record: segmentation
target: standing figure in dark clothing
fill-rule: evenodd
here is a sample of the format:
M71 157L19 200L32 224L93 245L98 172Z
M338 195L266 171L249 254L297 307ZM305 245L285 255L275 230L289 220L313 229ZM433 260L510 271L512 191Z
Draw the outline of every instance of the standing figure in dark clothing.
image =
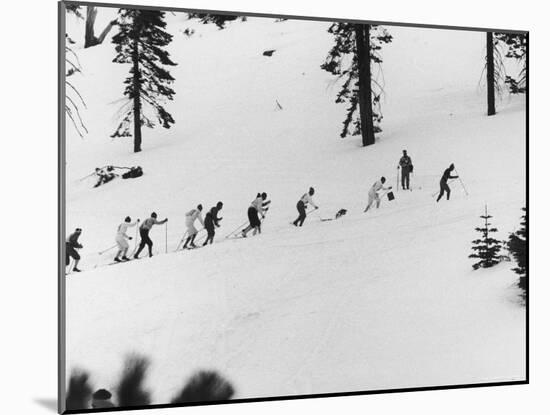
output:
M399 166L397 166L401 168L401 182L403 190L409 190L410 176L411 171L412 173L413 167L411 158L407 155L407 151L403 149L403 155L399 161Z
M447 195L447 200L451 199L450 198L450 189L447 183L448 178L449 179L454 179L458 178L458 174L457 176L452 176L451 173L454 169L454 164L452 164L444 171L443 175L440 180L440 191L439 195L437 199L437 203L443 196L445 192Z
M154 225L161 225L167 222L168 218L163 219L165 220L159 221L157 219L157 215L154 211L149 219L144 220L139 229L140 237L141 238L139 247L137 251L134 256L134 259L138 259L139 255L145 246L146 244L148 247L149 257L153 257L152 250L153 243L149 236L149 232Z
M314 209L318 209L318 207L313 201L312 197L315 193L314 187L310 187L309 191L303 195L297 203L296 207L298 211L299 215L297 219L292 223L295 226L302 226L307 216L307 212L306 211L308 203L312 205Z
M215 234L215 228L219 226L219 222L224 218L218 218L217 215L222 208L224 204L220 201L206 214L204 222L205 229L207 230L207 237L203 245L204 246L208 244L208 243L212 244Z
M66 266L70 265L70 258L73 258L75 262L74 261L73 272L80 272L81 270L77 268L80 258L80 256L76 250L76 249L80 249L83 247L78 241L79 236L81 235L82 229L80 228L76 228L74 233L69 236L66 241Z

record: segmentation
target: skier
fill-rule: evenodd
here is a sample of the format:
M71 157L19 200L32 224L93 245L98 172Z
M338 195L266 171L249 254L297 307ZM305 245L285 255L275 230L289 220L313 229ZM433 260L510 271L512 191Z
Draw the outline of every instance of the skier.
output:
M410 174L413 170L413 167L411 159L407 154L407 150L403 150L403 155L399 161L398 168L401 167L401 184L403 190L409 190Z
M364 212L367 212L376 200L376 208L379 208L380 204L380 198L378 192L381 190L388 190L392 189L392 186L384 187L384 184L386 181L385 177L381 177L380 180L376 181L371 188L368 193L368 204Z
M149 232L154 224L161 225L167 222L168 218L163 219L165 220L159 221L157 219L157 215L154 211L149 218L143 221L143 222L140 226L139 231L141 240L138 250L134 255L134 259L138 259L141 252L146 244L148 247L149 257L153 257L152 250L153 243L149 236Z
M298 202L296 206L299 214L298 218L293 222L294 226L302 226L305 220L307 215L306 211L308 202L316 209L320 208L314 203L312 197L315 192L314 188L310 187L309 191L302 196Z
M197 208L193 209L186 213L187 238L183 246L183 249L188 249L188 243L191 248L198 248L194 243L194 241L198 232L193 223L198 219L202 226L204 226L204 221L201 214L203 207L200 203Z
M66 266L70 265L70 258L73 258L75 262L74 261L73 272L81 272L81 270L77 268L80 258L80 256L76 250L84 247L78 242L78 238L80 237L82 230L81 228L76 228L74 232L66 240Z
M131 222L131 217L127 216L124 221L118 226L116 235L115 240L118 246L118 251L114 259L115 262L128 261L129 259L126 255L129 248L128 240L132 240L132 237L127 235L126 232L129 227L135 227L139 222L139 218L136 222Z
M219 222L224 218L218 218L217 216L218 212L223 208L223 204L220 200L205 216L204 225L207 231L207 237L203 245L204 247L210 242L212 245L215 234L215 228L219 226Z
M447 195L447 200L451 199L450 198L450 193L451 191L447 183L448 178L449 179L455 179L459 177L458 175L454 176L451 175L451 173L454 169L454 164L451 164L444 172L440 180L440 192L438 197L436 201L439 202L445 192Z
M242 231L242 236L247 238L247 233L254 228L253 235L257 233L261 233L261 221L258 216L259 214L264 218L266 213L269 208L268 205L272 202L267 199L267 195L264 191L262 194L258 193L256 198L252 202L247 212L248 217L250 225Z

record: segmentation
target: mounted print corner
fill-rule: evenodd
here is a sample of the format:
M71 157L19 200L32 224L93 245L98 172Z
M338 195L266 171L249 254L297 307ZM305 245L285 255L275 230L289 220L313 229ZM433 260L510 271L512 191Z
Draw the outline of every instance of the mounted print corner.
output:
M528 32L521 31L419 25L76 2L60 2L60 195L59 286L60 297L59 412L66 413L299 398L528 383L528 280Z

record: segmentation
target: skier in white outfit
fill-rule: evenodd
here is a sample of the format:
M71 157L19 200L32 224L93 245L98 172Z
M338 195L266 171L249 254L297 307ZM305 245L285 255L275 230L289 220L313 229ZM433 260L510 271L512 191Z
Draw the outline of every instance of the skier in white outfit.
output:
M376 200L376 208L379 208L380 204L380 200L379 193L381 190L386 191L392 189L392 187L383 187L386 180L385 177L381 177L381 179L375 182L371 188L368 193L368 204L364 212L367 212Z
M195 238L198 232L198 231L194 225L195 221L198 219L202 226L204 227L204 221L201 213L203 209L203 205L199 204L196 209L192 209L192 210L186 213L186 216L187 238L183 246L183 249L188 249L188 243L191 248L195 248L197 247L194 243Z
M313 209L318 209L318 206L314 202L312 197L315 193L314 187L310 187L309 191L303 195L298 202L296 206L297 210L298 210L299 214L298 218L293 222L294 226L302 226L305 220L307 215L306 209L309 203L315 208Z
M129 245L127 241L133 238L129 236L126 233L129 227L134 227L139 222L139 218L136 222L131 222L131 217L127 216L124 221L118 227L116 237L115 239L119 249L114 259L115 262L128 261L129 259L126 255L129 248Z

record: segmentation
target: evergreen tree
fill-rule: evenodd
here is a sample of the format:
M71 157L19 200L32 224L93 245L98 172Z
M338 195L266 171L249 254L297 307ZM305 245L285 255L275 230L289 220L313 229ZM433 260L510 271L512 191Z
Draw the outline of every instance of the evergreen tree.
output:
M521 224L521 228L517 231L509 235L508 248L514 259L517 266L512 270L520 276L518 285L525 293L527 289L527 214L526 208L523 208L524 215L523 213Z
M213 14L205 13L189 13L188 15L189 19L197 19L204 24L208 24L212 23L216 25L220 29L225 29L227 22L236 21L238 20L245 21L247 20L246 16L230 15Z
M142 136L141 125L152 128L156 125L151 118L156 117L160 125L165 128L169 128L175 121L163 106L165 99L172 100L175 93L170 86L175 80L164 67L177 65L170 59L169 53L163 48L171 42L172 36L163 30L166 26L164 19L165 12L160 11L132 9L120 9L118 15L119 32L114 36L112 41L116 46L116 56L112 62L124 64L131 64L130 75L125 81L126 87L123 94L129 99L122 107L122 119L112 137L130 137L130 128L133 124L134 152L141 151Z
M138 406L145 406L151 403L150 392L144 389L144 384L147 371L149 366L149 362L146 358L138 356L131 356L126 359L124 370L116 390L117 393L118 403L121 407Z
M523 33L520 34L516 33L495 33L495 37L502 43L505 45L506 51L505 56L508 58L515 59L521 64L521 69L516 78L509 75L505 75L505 83L508 85L510 93L515 94L525 93L527 85L527 34Z
M71 410L80 411L85 409L89 409L89 406L92 394L92 389L89 383L89 374L82 371L74 371L70 376L66 399L66 409Z
M177 395L172 399L171 403L178 404L189 402L225 401L230 399L234 394L234 388L230 383L217 373L213 371L201 371L193 375L191 378Z
M500 262L499 255L502 245L500 241L490 236L490 234L497 232L497 228L492 227L491 229L489 219L493 217L489 215L487 211L487 206L485 206L485 214L479 217L484 220L484 226L475 228L476 231L481 233L482 237L471 242L475 245L472 248L474 253L468 256L471 258L477 258L480 260L473 265L474 271L481 267L486 268L492 267Z
M362 135L363 147L375 143L375 134L382 131L380 125L382 118L380 101L383 91L381 83L372 74L372 68L373 64L381 65L382 61L380 52L383 44L391 42L393 38L384 27L376 25L367 25L348 23L334 23L329 28L328 32L334 35L335 43L321 68L344 80L341 89L336 98L336 103L348 103L347 115L343 123L342 138L351 135Z

